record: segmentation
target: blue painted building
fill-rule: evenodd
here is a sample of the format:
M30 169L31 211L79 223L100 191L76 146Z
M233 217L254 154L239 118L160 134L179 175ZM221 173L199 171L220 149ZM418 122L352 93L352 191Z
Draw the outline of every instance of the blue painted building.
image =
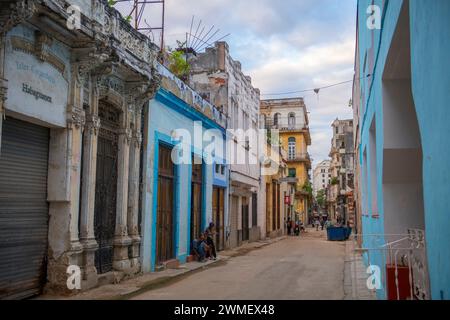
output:
M364 247L374 246L370 235L382 235L382 242L388 243L398 236L407 234L410 229L423 230L425 235L424 264L425 293L427 298L438 299L450 299L450 159L450 112L448 106L450 95L450 1L444 0L425 1L421 0L358 0L358 9L356 67L354 101L360 139L358 147L359 151L361 196L361 215ZM374 250L365 261L381 266L384 278L386 259L381 251ZM387 298L386 287L378 291L378 298ZM376 20L379 12L380 29L368 12L373 13ZM370 7L375 4L380 10ZM418 278L417 273L412 276Z
M213 137L225 139L226 117L163 67L159 64L158 71L162 76L162 85L154 99L150 101L145 117L143 162L142 231L141 257L143 273L153 271L168 261L175 260L184 264L191 253L190 243L213 220L213 190L220 187L223 191L224 199L228 198L228 182L229 170L224 160L225 150L225 143L221 152L208 147L211 136L205 135L206 130L211 130ZM224 202L222 214L227 213L227 203Z

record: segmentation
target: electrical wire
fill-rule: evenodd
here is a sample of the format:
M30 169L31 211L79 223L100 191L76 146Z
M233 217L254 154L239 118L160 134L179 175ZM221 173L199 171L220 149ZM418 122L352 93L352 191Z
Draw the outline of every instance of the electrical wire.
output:
M354 79L341 82L321 87L314 88L288 92L270 93L265 93L260 95L263 96L275 96L286 95L302 93L308 92L312 92L319 93L320 91L321 90L330 88L345 84L350 83L356 80L360 80L371 76L369 73L366 77L362 77L358 79Z

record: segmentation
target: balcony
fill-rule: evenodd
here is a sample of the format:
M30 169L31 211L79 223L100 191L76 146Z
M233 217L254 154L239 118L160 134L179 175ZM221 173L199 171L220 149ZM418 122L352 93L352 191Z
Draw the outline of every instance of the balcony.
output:
M285 183L296 185L298 183L299 179L296 177L286 177L281 179L280 178L280 182L287 182Z
M297 125L289 125L287 126L283 125L279 125L277 126L281 133L282 132L305 132L309 131L309 127L305 126Z
M309 154L310 153L305 152L305 153L288 154L287 161L288 162L304 162L311 163L311 158Z

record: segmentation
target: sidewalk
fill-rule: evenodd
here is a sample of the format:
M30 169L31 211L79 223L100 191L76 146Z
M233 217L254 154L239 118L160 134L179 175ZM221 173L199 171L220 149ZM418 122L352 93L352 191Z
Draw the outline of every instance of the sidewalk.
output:
M369 276L366 272L366 268L363 261L361 254L354 251L354 246L355 244L353 240L347 240L346 243L345 254L344 277L344 292L345 296L344 300L377 300L375 291L368 289L366 283Z
M99 287L71 296L64 296L42 295L36 298L38 300L117 300L126 299L132 296L151 290L166 286L181 280L185 277L197 272L200 272L206 269L222 265L231 258L244 255L251 251L256 250L287 238L281 237L276 239L264 240L244 244L240 247L219 252L217 260L204 263L197 262L193 262L182 265L176 269L167 269L163 271L146 274L142 275L123 281L118 284L110 284Z

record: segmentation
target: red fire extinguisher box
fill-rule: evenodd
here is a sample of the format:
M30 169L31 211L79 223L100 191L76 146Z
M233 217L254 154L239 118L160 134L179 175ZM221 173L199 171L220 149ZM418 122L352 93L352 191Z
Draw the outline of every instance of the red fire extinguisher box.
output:
M398 274L398 292L399 296L397 298L397 289L395 273L396 265L386 265L386 270L387 296L388 300L406 300L411 299L411 287L409 277L409 267L405 266L397 266Z

